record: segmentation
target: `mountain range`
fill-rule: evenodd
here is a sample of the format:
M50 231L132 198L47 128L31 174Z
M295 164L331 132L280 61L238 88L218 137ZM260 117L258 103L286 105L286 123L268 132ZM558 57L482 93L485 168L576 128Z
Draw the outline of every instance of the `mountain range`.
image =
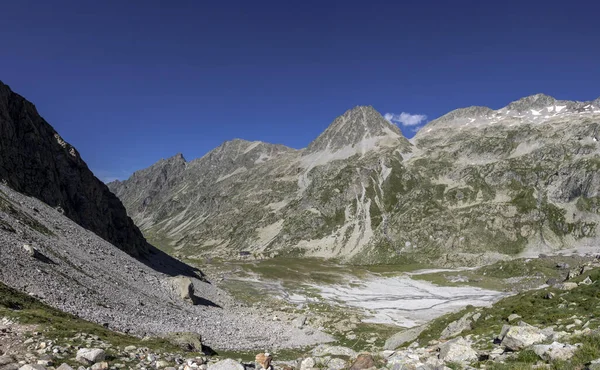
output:
M373 108L366 106L355 107L334 120L328 128L304 149L298 150L281 145L235 139L224 143L200 158L189 161L179 154L136 172L127 180L108 183L109 189L121 199L130 217L154 245L182 257L195 258L215 257L236 258L242 253L262 257L286 256L321 257L356 263L434 263L441 266L479 264L516 256L531 255L597 242L600 206L599 147L600 99L588 102L562 101L540 93L513 102L497 111L483 106L458 109L426 124L411 141Z

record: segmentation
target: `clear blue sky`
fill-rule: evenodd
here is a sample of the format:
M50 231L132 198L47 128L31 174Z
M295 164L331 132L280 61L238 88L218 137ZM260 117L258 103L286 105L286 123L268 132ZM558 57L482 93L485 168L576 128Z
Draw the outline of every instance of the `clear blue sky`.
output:
M382 113L406 113L426 115L429 121L455 108L472 105L486 105L496 109L520 97L543 91L560 99L591 100L600 96L600 5L598 1L557 2L549 1L311 1L132 1L18 1L3 2L0 14L0 79L30 100L67 141L76 146L92 170L102 179L127 177L133 171L180 152L188 159L196 158L228 139L239 138L279 143L298 148L304 147L330 124L334 118L355 105L372 105ZM416 126L401 127L408 137Z

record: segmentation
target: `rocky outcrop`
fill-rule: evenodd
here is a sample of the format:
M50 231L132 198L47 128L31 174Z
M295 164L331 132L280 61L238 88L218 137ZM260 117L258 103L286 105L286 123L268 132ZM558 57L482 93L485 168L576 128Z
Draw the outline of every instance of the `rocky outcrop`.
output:
M0 179L6 184L20 193L36 197L51 206L61 210L68 217L80 225L134 256L145 255L149 249L145 239L129 217L119 199L111 193L107 186L95 177L81 158L77 150L63 139L38 113L34 105L0 82Z

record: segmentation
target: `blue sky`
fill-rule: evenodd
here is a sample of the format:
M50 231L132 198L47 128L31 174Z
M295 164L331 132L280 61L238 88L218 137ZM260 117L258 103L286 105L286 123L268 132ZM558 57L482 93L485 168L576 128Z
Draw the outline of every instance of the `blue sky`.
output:
M498 108L523 96L543 92L561 99L592 100L600 96L599 2L508 1L291 1L35 1L23 0L3 3L0 15L0 79L31 101L68 142L76 146L92 170L102 179L121 178L181 151L188 160L199 157L226 140L237 138L280 143L297 148L304 147L330 124L334 118L355 105L371 105L398 121L420 124L401 127L406 136L413 136L415 128L453 109L477 104Z

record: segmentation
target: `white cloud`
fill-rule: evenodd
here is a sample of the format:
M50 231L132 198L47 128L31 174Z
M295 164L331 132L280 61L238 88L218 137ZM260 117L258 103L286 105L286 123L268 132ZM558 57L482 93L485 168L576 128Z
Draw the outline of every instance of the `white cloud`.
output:
M428 116L421 114L412 114L404 112L399 114L389 113L384 114L384 118L390 122L398 125L407 126L417 126L425 122Z

